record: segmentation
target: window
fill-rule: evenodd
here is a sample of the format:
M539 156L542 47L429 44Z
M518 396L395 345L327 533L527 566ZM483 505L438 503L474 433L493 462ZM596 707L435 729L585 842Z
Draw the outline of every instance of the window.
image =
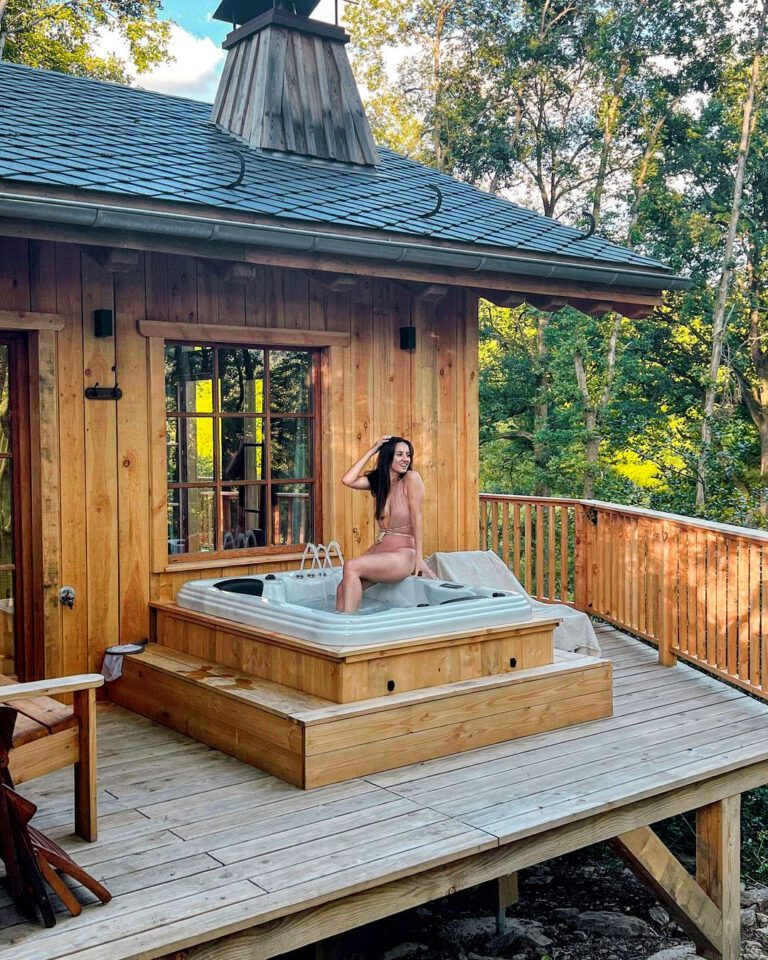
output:
M273 551L314 540L318 508L316 351L209 344L165 343L165 376L168 506L168 553L175 556L260 548Z

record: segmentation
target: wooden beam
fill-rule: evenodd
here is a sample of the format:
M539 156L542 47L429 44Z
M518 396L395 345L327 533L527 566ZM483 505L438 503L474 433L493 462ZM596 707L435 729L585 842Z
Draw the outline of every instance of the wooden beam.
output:
M612 300L607 299L599 300L572 298L570 304L587 315L596 317L601 316L616 310L616 303Z
M568 297L560 296L534 295L527 296L527 302L536 309L546 312L553 312L567 305L571 302Z
M286 252L267 247L230 243L190 241L172 237L161 237L135 232L99 231L89 228L58 226L9 219L0 221L0 234L81 243L86 246L111 242L128 244L135 249L182 254L214 260L241 260L251 263L314 271L343 273L363 277L379 277L501 291L520 291L603 301L608 294L617 311L619 302L653 307L661 303L661 293L624 286L608 287L587 282L545 280L523 274L515 275L427 266L414 266L392 261L378 261L336 256ZM535 258L520 257L522 267L528 259L535 263Z
M30 311L0 310L0 329L9 330L39 330L58 331L63 329L65 325L65 318L61 315L53 313L46 313Z
M94 247L87 250L88 254L96 263L109 272L114 273L129 272L138 268L140 254L139 250L119 247Z
M208 259L199 261L206 267L212 267L222 281L227 283L240 284L254 281L258 278L259 272L259 266L255 264L251 264L237 261L233 262L214 262L213 264Z
M448 286L444 284L427 284L402 282L397 285L410 294L417 302L426 303L436 303L443 299L448 293Z
M506 916L506 909L519 901L519 895L518 872L513 873L504 875L498 878L497 883L497 915L496 920L497 932L500 934L504 933L507 927Z
M614 839L610 845L631 868L637 876L665 906L672 917L701 949L709 952L704 955L720 958L722 954L723 938L723 926L721 910L649 827L645 826L624 834Z
M500 307L514 308L527 302L526 298L526 294L518 291L508 291L489 289L485 289L475 291L479 296Z
M353 274L349 274L333 272L327 272L319 270L304 271L309 279L330 291L336 293L345 293L350 292L355 289L360 281L360 277Z
M722 940L719 952L704 946L698 954L711 960L737 960L740 956L740 816L741 797L737 794L697 809L697 823L696 874L698 883L720 910L722 917Z
M252 327L229 325L211 325L191 323L145 320L138 323L139 333L148 338L202 342L235 343L286 346L312 347L347 346L351 341L351 335L346 332L294 329L290 328Z

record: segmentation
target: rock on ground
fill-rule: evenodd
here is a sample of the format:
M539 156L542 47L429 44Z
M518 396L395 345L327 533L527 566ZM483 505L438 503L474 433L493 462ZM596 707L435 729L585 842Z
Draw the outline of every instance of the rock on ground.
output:
M588 911L580 914L576 920L577 929L598 934L605 937L633 938L646 937L653 934L652 927L642 919L608 911Z

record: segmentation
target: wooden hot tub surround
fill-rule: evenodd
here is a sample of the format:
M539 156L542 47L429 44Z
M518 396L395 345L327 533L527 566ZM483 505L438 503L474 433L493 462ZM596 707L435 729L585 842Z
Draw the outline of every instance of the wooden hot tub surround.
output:
M153 642L140 657L127 658L122 679L110 685L111 700L306 789L612 715L612 671L610 661L554 652L552 637L558 618L522 622L441 637L398 641L372 647L326 648L182 608L173 603L153 603Z
M559 619L520 622L454 633L445 636L393 641L384 644L335 647L317 644L186 609L174 603L153 603L153 637L163 645L336 703L353 702L448 683L457 682L551 664L554 660L553 631Z

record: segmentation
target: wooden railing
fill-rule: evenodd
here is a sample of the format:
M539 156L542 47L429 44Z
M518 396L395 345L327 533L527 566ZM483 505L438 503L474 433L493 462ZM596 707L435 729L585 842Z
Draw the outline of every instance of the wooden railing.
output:
M768 700L768 533L597 501L481 495L480 548L497 551L533 597L566 602L658 645L661 662L671 664L679 657Z

